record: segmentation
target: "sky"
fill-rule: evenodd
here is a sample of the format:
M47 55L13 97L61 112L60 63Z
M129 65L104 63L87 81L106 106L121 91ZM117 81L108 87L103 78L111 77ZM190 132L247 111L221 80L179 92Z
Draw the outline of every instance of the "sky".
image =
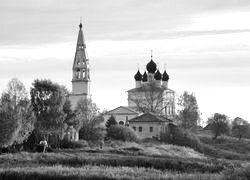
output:
M195 93L204 123L214 113L225 113L229 118L242 117L250 122L249 104L250 96L250 0L244 0L150 0L58 0L0 0L0 93L4 91L10 78L18 77L29 91L34 79L49 79L65 86L71 91L72 68L80 19L82 17L84 35L91 67L91 94L93 99L101 109L110 110L122 105L127 106L127 91L135 86L134 75L138 69L143 73L146 65L150 60L151 49L153 52L153 59L158 65L161 72L166 68L170 77L169 88L175 90L177 95L181 95L184 90Z

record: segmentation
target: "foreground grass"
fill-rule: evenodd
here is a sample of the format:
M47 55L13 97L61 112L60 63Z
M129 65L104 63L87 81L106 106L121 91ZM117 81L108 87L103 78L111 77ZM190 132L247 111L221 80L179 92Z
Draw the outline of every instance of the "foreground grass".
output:
M69 180L75 179L79 180L84 179L92 180L97 179L95 180L101 179L105 180L116 179L139 179L170 180L218 180L222 179L222 174L204 174L196 173L186 174L188 173L181 174L168 171L163 171L147 168L142 168L134 167L136 168L126 167L118 167L96 166L91 166L90 165L77 168L59 166L45 167L41 166L37 167L20 167L14 168L0 169L0 179L8 180L13 179L17 179L34 180L32 179L41 180L52 180L50 179L57 180Z
M165 170L178 171L190 173L190 172L211 173L217 173L229 168L240 167L240 165L231 163L226 161L213 159L202 159L182 158L170 157L166 156L162 157L156 157L138 156L115 154L92 153L80 152L74 152L68 153L63 152L59 153L28 153L6 154L0 156L0 167L6 167L35 166L44 165L50 166L55 165L61 165L74 167L78 167L86 165L102 165L115 167L120 166L136 167L153 168L157 170Z

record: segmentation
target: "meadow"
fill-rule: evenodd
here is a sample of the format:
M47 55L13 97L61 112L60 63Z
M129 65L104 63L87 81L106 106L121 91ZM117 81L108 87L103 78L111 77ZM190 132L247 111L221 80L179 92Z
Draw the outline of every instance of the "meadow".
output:
M117 141L113 141L107 144L101 149L95 146L75 149L59 149L54 152L48 153L18 152L20 153L6 153L0 155L0 180L19 179L23 179L27 180L32 179L52 179L54 180L61 179L149 179L194 180L193 179L208 180L232 180L232 178L242 180L250 178L250 162L248 158L250 151L250 146L247 140L237 141L235 139L223 137L215 141L210 139L208 136L200 137L200 138L205 147L204 153L196 151L187 147L164 144L158 142L142 143L132 143ZM237 147L230 143L237 143ZM227 156L223 155L227 151ZM243 160L244 154L246 158Z

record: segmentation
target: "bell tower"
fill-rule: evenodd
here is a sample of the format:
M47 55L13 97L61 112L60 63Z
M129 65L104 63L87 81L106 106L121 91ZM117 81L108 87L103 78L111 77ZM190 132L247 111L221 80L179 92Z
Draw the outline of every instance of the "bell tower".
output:
M90 74L89 61L87 57L86 49L86 45L84 39L82 28L82 23L80 23L79 28L79 30L77 42L75 55L73 65L72 72L73 70L72 79L72 92L69 97L70 100L72 105L72 109L75 109L76 106L78 101L83 98L84 99L85 99L90 95L89 90L90 78Z

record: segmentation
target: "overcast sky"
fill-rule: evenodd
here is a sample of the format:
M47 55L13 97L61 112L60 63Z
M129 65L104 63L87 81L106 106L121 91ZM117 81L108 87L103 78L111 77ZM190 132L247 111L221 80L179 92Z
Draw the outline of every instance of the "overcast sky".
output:
M34 79L38 78L49 79L64 85L71 91L72 68L80 19L82 17L84 34L91 66L91 93L94 100L101 109L105 108L109 110L121 105L127 105L127 91L135 86L133 77L139 67L142 73L150 59L150 50L153 49L153 60L159 64L162 73L165 65L170 78L168 87L175 90L178 96L185 90L195 93L204 122L213 113L223 113L232 118L238 116L250 121L249 107L250 95L250 0L244 0L120 0L76 0L72 1L66 0L0 0L0 93L5 89L8 81L14 77L18 77L29 89Z

